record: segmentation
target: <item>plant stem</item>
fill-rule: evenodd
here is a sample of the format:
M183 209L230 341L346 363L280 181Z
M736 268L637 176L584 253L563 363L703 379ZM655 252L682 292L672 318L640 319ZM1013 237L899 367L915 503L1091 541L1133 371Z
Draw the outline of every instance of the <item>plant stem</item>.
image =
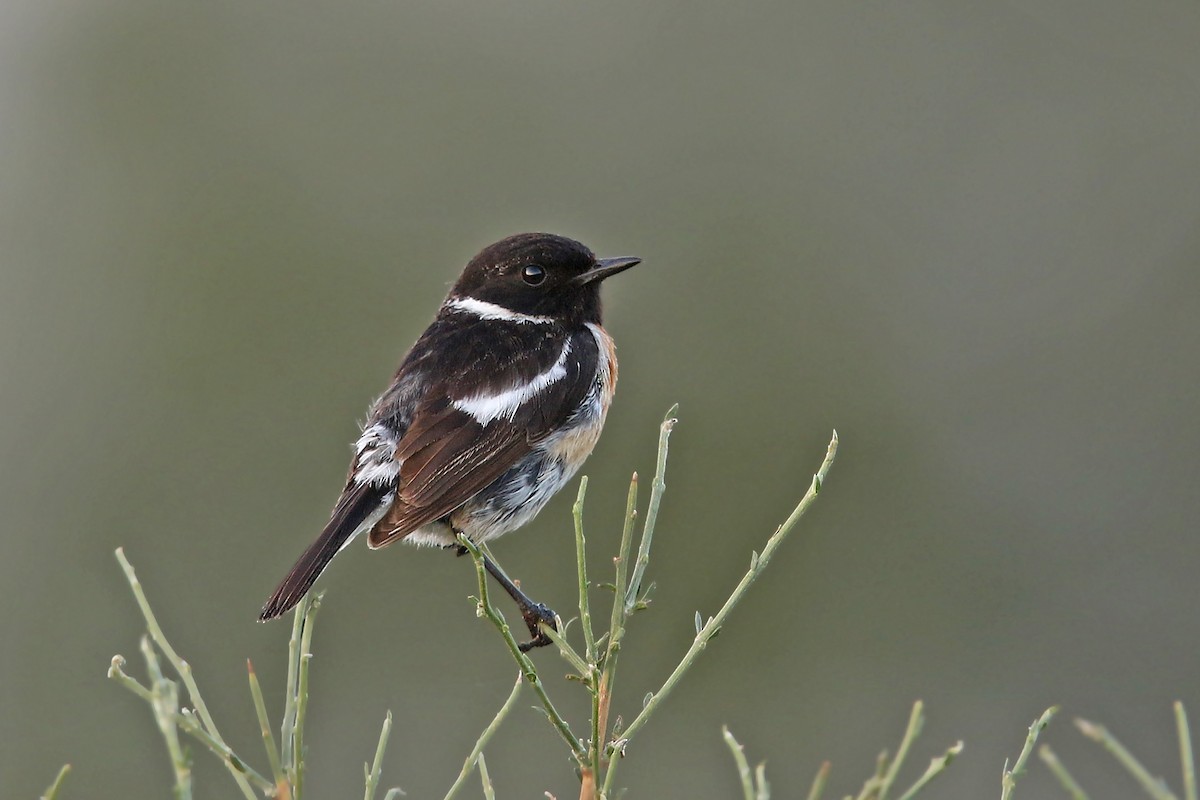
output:
M665 473L668 451L668 439L677 421L672 415L679 409L677 404L669 409L660 429L655 475L651 489L651 494L638 551L638 555L625 597L625 607L624 612L626 617L636 608L641 585L647 565L658 513L665 488Z
M483 749L494 734L515 703L524 680L524 674L518 673L514 686L501 708L481 734L467 758L457 778L446 794L443 800L450 800L464 784L476 764L481 759Z
M298 673L301 649L301 640L304 624L304 609L307 605L308 600L307 596L302 598L299 605L293 614L293 623L288 648L288 665L285 692L285 705L281 725L282 764L290 784L294 782L295 776L296 757L294 751L294 731L296 720Z
M267 794L273 790L272 783L247 765L223 742L216 739L204 729L194 714L185 712L173 714L171 718L179 728L195 738L221 760L235 777L242 776L252 781ZM148 703L154 703L153 692L123 671L124 656L114 655L107 675ZM248 800L256 800L253 790L248 784L242 792Z
M305 765L305 755L303 739L309 693L309 674L312 655L311 648L315 617L323 597L323 592L311 596L307 604L301 604L296 611L298 615L303 611L303 625L298 662L298 678L295 717L293 754L295 759L294 763L293 796L294 800L301 800Z
M1048 745L1042 745L1038 750L1039 756L1054 775L1073 800L1089 800L1086 793L1058 758Z
M126 558L122 548L118 548L115 552L133 592L147 625L149 634L181 678L188 692L189 698L205 731L226 750L230 749L225 744L200 692L192 673L190 664L181 658L166 638L148 602L141 585L131 564ZM253 791L244 772L232 768L232 775L245 796L253 797Z
M364 765L366 775L364 800L374 800L381 774L383 759L392 723L392 715L390 709L386 714L379 738L373 762L370 766Z
M878 787L877 800L885 800L888 793L914 741L918 737L923 726L923 701L917 700L913 705L908 723L894 757L880 780Z
M785 521L770 538L759 556L752 558L751 566L716 615L710 618L697 635L689 649L658 691L653 694L640 712L623 732L623 738L629 740L642 728L711 640L723 625L731 612L738 604L799 520L815 500L836 455L838 444L838 436L834 431L824 460L803 498Z
M1006 767L1002 775L1002 791L1001 800L1010 800L1015 787L1016 778L1024 772L1026 763L1032 753L1039 735L1058 711L1058 707L1049 707L1029 728L1027 738L1023 747L1011 770Z
M826 786L831 769L831 762L823 761L815 776L806 800L820 800Z
M925 772L898 800L911 800L935 777L945 770L953 760L963 750L963 743L959 741L948 749L942 756L933 759Z
M64 764L60 769L57 775L52 783L43 794L41 800L56 800L58 794L65 779L71 768L71 764Z
M177 800L190 800L192 795L191 764L180 743L177 726L173 720L179 709L178 700L178 685L164 677L156 654L148 636L143 635L140 644L147 666L151 691L151 706L160 731L166 743L175 778L173 793Z
M744 800L755 800L755 792L752 772L742 746L735 738L726 726L722 726L722 735L733 756L737 767L742 789Z
M459 533L458 541L470 553L475 564L479 590L478 611L495 626L508 646L526 681L531 685L551 723L570 748L581 769L587 767L587 751L577 737L572 733L568 724L555 707L548 695L532 660L522 652L502 614L491 604L488 590L487 577L481 549L465 535Z
M247 659L248 680L265 749L266 749L276 788L276 798L283 800L290 798L290 786L283 772L278 749L271 731L269 719L260 685L251 661Z
M1160 779L1156 778L1103 726L1078 718L1074 721L1078 729L1087 737L1099 743L1113 755L1130 773L1155 800L1176 800L1175 796Z
M1173 705L1179 742L1181 763L1183 778L1185 800L1197 800L1197 784L1193 750L1186 711L1181 701L1176 701Z

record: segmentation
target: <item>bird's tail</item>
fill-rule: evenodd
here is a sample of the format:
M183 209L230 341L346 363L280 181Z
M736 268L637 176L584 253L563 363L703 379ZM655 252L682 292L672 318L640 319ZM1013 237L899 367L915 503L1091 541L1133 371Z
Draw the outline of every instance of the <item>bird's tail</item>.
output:
M389 488L361 484L346 491L335 508L329 522L320 535L304 552L267 601L258 617L261 622L278 617L290 610L302 599L338 552L357 534L374 524L386 509Z

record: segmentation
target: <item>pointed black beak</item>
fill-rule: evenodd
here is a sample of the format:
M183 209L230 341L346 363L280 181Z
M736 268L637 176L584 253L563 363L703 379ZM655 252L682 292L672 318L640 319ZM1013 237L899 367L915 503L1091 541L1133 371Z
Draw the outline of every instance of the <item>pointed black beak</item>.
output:
M574 278L572 282L577 285L583 285L602 280L641 263L641 259L636 257L617 257L619 258L600 259L596 261L596 266Z

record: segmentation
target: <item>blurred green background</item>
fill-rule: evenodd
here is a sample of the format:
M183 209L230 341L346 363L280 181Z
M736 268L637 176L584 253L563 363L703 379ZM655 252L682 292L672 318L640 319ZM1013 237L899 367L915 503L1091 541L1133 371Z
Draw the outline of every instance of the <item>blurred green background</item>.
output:
M261 601L327 519L363 414L466 260L486 243L519 230L548 230L579 238L602 255L640 255L646 263L607 286L607 323L621 347L621 383L605 436L588 466L593 570L607 569L630 471L651 472L657 422L672 402L681 406L653 566L657 601L629 635L617 708L628 719L691 641L694 610L711 613L806 486L834 426L844 445L820 503L621 768L630 798L735 797L738 779L719 732L728 723L784 799L801 795L822 759L833 759L832 793L856 792L881 748L895 746L913 698L925 699L930 719L904 781L959 737L968 747L928 798L997 797L1001 767L1047 704L1106 722L1162 774L1177 775L1169 701L1184 699L1199 719L1200 520L1200 8L1193 2L326 3L9 0L0 12L0 525L0 786L5 797L35 797L65 760L75 765L64 797L167 797L170 771L147 707L104 677L112 653L136 656L140 620L111 551L124 544L176 646L190 659L228 739L263 765L243 668L252 656L278 714L288 623L256 624ZM383 780L417 798L441 796L515 675L496 634L473 616L471 565L436 551L353 548L331 568L315 648L309 742L312 797L356 797L386 708L397 716ZM528 700L487 753L501 797L575 796L567 755ZM574 584L570 489L530 527L498 544L498 557L540 599L569 610ZM1135 787L1062 717L1046 736L1097 797L1128 797ZM234 796L221 767L197 751L200 799ZM585 711L554 653L536 654L576 721ZM1038 763L1018 791L1026 798L1060 796Z

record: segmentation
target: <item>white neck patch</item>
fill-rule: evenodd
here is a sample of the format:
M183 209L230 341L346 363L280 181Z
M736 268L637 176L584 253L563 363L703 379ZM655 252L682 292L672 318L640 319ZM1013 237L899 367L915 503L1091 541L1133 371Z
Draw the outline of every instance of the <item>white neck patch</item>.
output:
M446 304L447 309L473 315L483 320L501 320L521 323L540 324L551 324L555 320L550 317L523 314L503 307L496 304L468 297L450 299Z
M549 385L565 377L567 360L570 354L570 341L567 340L557 361L546 371L536 376L529 381L493 395L481 395L454 401L452 406L469 415L479 424L485 426L497 418L512 421L517 411L528 401Z

